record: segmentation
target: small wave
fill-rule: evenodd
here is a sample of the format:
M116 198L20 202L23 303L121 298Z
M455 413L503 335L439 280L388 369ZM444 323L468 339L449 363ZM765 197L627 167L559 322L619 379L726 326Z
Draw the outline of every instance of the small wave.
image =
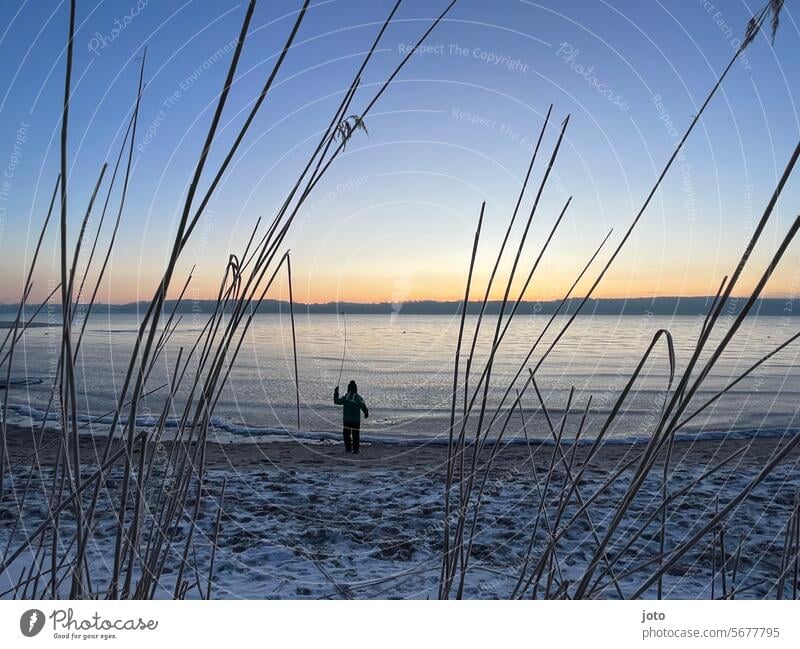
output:
M5 389L19 387L24 387L41 384L44 381L40 378L29 377L31 378L25 378L11 379L10 381L0 380L0 389Z

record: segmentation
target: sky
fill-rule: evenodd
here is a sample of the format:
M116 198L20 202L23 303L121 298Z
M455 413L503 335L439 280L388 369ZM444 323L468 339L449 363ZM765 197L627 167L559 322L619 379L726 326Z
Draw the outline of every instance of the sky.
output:
M301 210L284 246L291 249L295 300L308 302L461 299L481 202L487 205L474 282L485 287L548 107L554 107L514 237L519 237L564 117L571 115L564 141L543 194L520 263L524 277L568 197L572 202L525 295L529 300L559 298L611 228L613 232L597 263L603 263L624 233L700 103L734 52L757 3L734 0L498 1L460 0L365 119L368 132L356 134ZM73 244L102 163L115 161L135 99L139 57L147 46L145 81L130 187L116 244L98 301L121 303L150 298L156 287L245 12L245 3L225 0L78 0L69 142L69 240ZM714 294L723 276L731 273L800 136L797 106L800 34L789 1L773 47L765 33L739 59L596 295L600 297ZM183 278L195 266L189 297L213 297L230 253L240 253L258 217L269 220L277 211L394 1L314 0L276 83L181 258L176 277ZM17 302L59 169L59 140L69 6L56 0L0 2L0 181L0 302ZM208 169L216 168L268 75L296 17L300 0L260 1L257 6ZM404 0L366 72L352 108L357 113L447 2L443 0ZM794 174L736 292L751 288L797 213L800 181ZM31 300L43 299L58 280L58 230L51 227L45 239ZM792 244L764 294L791 298L800 288L800 244ZM119 192L116 188L99 243L107 242ZM97 206L85 237L94 239L100 210ZM271 297L286 297L285 281Z

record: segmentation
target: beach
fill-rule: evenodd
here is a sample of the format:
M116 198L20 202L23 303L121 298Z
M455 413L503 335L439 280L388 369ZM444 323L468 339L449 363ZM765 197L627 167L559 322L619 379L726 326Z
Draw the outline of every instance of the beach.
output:
M205 482L195 546L197 565L207 566L223 480L227 482L213 577L215 598L435 598L439 576L444 518L443 498L447 448L441 445L365 444L359 455L346 454L341 443L301 441L207 445ZM498 448L485 489L464 596L474 598L508 598L523 564L538 507L541 485L532 476L546 474L555 446L537 443L531 446L515 444ZM736 450L743 453L670 506L667 548L681 542L713 515L715 509L754 478L788 436L676 442L671 463L670 489L677 492ZM741 545L735 588L739 598L774 597L774 579L780 571L783 536L800 481L800 454L794 450L732 513L725 529L731 555ZM611 474L630 462L615 485L592 502L588 517L581 517L558 543L562 570L578 576L620 499L642 443L604 445L586 468L577 491L584 500L593 496ZM668 598L711 598L714 553L710 543L699 544L666 574L663 591ZM50 478L59 432L46 429L39 459L24 506L29 529L42 521L47 508L35 483ZM660 503L662 453L616 536L617 544ZM8 436L9 461L18 464L14 486L20 501L30 469L30 429L11 427ZM658 544L657 523L637 540L615 567L622 592L638 583L635 575L623 576ZM113 521L100 518L91 553L107 557L114 540ZM102 454L104 437L81 436L81 456L88 476L96 465L89 460ZM1 514L0 543L7 544L14 499L7 499ZM589 446L578 445L571 467L573 477L582 468ZM170 573L166 571L156 597L171 597ZM112 469L106 485L111 493L118 488L120 469ZM18 576L22 560L3 578L2 591ZM607 586L594 593L594 597L619 597L617 589ZM533 550L547 538L540 525ZM566 471L555 469L554 482L564 481ZM19 543L23 532L18 529L12 547ZM718 577L713 596L722 595ZM578 507L572 502L566 511L573 514ZM489 449L478 460L488 460Z

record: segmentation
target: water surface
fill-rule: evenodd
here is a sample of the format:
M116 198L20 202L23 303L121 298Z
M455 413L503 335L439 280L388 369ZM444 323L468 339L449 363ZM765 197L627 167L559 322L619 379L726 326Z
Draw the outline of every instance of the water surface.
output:
M342 388L353 378L370 407L370 418L362 424L368 434L381 438L443 438L448 429L458 317L437 315L347 315L296 316L302 431L337 431L342 415L332 402L332 391L338 380L344 351ZM668 329L674 337L678 373L685 367L703 321L700 317L580 316L538 370L535 377L553 426L558 429L572 388L574 392L563 435L574 436L591 395L584 435L595 435L658 329ZM228 438L262 434L269 428L297 429L290 320L287 314L255 316L216 412L216 422ZM774 431L795 427L800 387L799 346L792 345L778 354L686 426L685 432ZM123 382L129 354L137 334L138 318L134 315L98 315L88 326L77 369L78 390L82 414L95 418L113 409ZM502 342L491 373L486 420L490 420L515 374L522 371L514 387L524 388L530 367L535 367L566 320L558 317L539 342L527 363L523 361L550 318L538 315L515 318ZM797 331L795 321L786 317L754 317L745 324L694 398L698 406ZM36 418L46 406L52 374L56 371L60 331L56 329L31 329L17 349L13 377L43 379L42 384L11 390L12 415L20 417L28 407ZM670 367L663 339L651 356L609 435L616 438L649 435L663 403ZM187 313L152 373L148 390L163 384L174 365L179 347L191 348L207 316ZM528 433L540 439L552 435L533 387L528 387L522 398ZM497 321L494 316L485 318L471 365L470 396L484 368ZM522 421L517 410L509 416L514 390L491 428L497 433L508 416L507 436L521 435ZM469 352L477 317L469 316L462 353L459 410L463 408L464 365ZM164 389L145 399L140 415L157 416L162 406ZM723 319L712 339L719 340L731 321Z

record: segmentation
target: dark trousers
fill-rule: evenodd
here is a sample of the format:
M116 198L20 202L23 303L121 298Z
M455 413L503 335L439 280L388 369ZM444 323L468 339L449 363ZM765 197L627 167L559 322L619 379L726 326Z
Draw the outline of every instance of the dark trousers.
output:
M360 423L344 423L343 428L343 435L345 446L347 452L351 451L356 453L359 451L360 433Z

